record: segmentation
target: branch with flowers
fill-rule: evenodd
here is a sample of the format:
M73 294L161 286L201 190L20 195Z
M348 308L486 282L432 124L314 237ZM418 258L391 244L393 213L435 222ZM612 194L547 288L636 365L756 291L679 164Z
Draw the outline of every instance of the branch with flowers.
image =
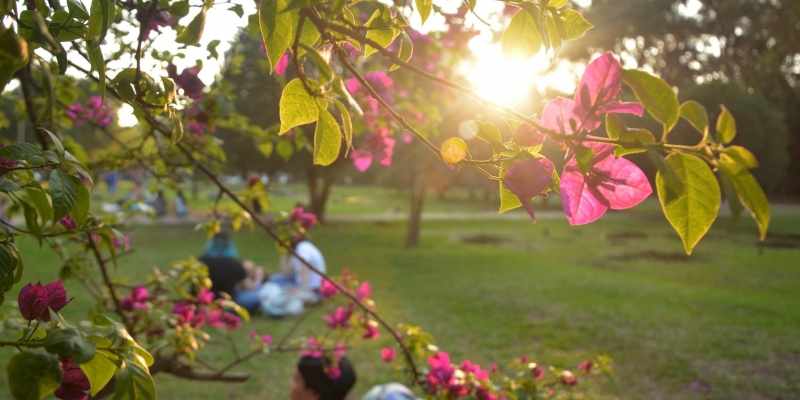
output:
M176 30L175 44L193 46L200 42L208 13L225 11L244 16L243 4L206 0L192 4L187 0L131 3L112 0L92 0L88 10L80 1L68 1L66 9L56 0L47 2L4 2L0 12L10 23L0 27L0 88L17 79L22 102L40 146L22 142L0 147L0 190L14 205L17 218L0 223L0 299L23 279L23 256L15 244L19 235L31 235L62 257L61 277L78 280L99 305L85 330L69 324L59 313L69 302L61 281L25 285L18 294L19 314L6 319L20 339L0 341L0 346L19 349L9 364L10 389L14 398L42 397L54 392L61 399L114 396L150 399L156 396L152 375L161 372L195 380L242 381L248 376L231 370L261 354L299 351L304 355L324 358L328 377L338 378L338 361L356 338L375 339L382 330L396 341L396 346L383 349L380 355L433 398L547 398L578 383L578 376L610 375L608 357L582 362L575 371L542 366L522 357L502 369L493 365L488 371L467 360L455 365L422 328L402 324L398 330L381 317L371 297L372 288L349 271L339 278L324 274L295 253L289 239L295 231L308 229L317 222L298 209L273 221L255 217L249 203L267 203L266 187L255 183L237 194L218 179L217 172L227 158L214 134L218 124L253 137L255 143L285 143L287 133L314 123L313 158L316 165L328 166L345 154L362 172L374 162L389 165L395 141L390 134L411 134L451 168L473 167L499 184L502 212L522 206L535 223L532 199L559 192L567 221L574 226L595 221L609 209L627 209L640 203L654 191L641 169L623 156L647 152L658 169L656 189L665 214L690 253L716 218L723 190L735 213L750 210L764 239L771 215L765 195L748 170L758 164L748 149L730 144L736 134L735 118L724 108L714 127L699 102L680 103L668 83L646 72L624 68L611 53L602 54L588 65L573 97L550 100L538 117L490 101L450 77L446 59L437 71L438 54L415 58L414 47L440 45L454 55L474 34L463 25L468 10L474 12L474 0L454 14L444 14L448 31L425 36L409 27L408 16L417 12L423 24L438 7L429 2L388 5L380 2L264 1L249 20L248 31L261 34L268 69L283 86L279 104L280 124L264 129L237 118L230 104L235 94L224 81L207 87L198 76L202 64L177 70L174 51L157 49L154 38L163 29ZM216 201L211 219L202 225L210 234L219 230L223 218L230 218L235 228L259 225L281 249L324 278L321 293L328 303L338 301L322 319L328 329L326 335L295 336L295 327L276 342L268 333L251 332L250 351L242 354L231 339L232 362L216 369L197 355L212 339L205 329L236 330L250 317L229 298L213 299L205 266L192 259L175 263L167 273L156 268L145 283L125 284L108 267L131 249L123 230L132 210L112 215L92 214L89 207L93 173L102 168L119 169L135 165L152 171L158 185L174 185L178 173L193 169L205 176L240 209L221 213ZM503 1L513 13L500 41L505 55L529 58L543 50L554 60L565 42L577 39L593 27L564 0ZM388 70L429 80L431 103L448 87L506 115L511 136L490 122L472 121L469 128L483 143L471 150L463 139L454 136L435 146L431 135L437 128L421 110L424 100L398 101ZM61 133L80 124L99 130L114 143L98 160L79 160L82 147ZM133 134L110 129L114 113L112 104L131 106L139 125ZM699 142L691 146L670 143L669 134L681 118L698 130ZM646 111L663 126L659 134L627 126L619 113L641 118ZM547 139L562 151L568 163L560 173L540 151ZM84 74L95 83L99 97L79 89L67 70ZM620 102L624 84L639 102ZM187 24L178 24L193 9L200 9ZM472 158L485 146L492 156ZM216 44L206 47L210 58L216 58ZM365 136L361 148L353 148L358 136ZM166 65L163 73L146 65ZM290 61L296 77L288 80Z

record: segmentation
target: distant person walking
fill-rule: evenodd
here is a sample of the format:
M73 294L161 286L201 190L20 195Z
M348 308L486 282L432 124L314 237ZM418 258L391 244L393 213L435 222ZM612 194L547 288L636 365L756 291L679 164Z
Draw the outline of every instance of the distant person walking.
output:
M176 216L181 218L186 217L189 213L187 202L182 190L179 189L177 192L175 197L173 201L175 213Z

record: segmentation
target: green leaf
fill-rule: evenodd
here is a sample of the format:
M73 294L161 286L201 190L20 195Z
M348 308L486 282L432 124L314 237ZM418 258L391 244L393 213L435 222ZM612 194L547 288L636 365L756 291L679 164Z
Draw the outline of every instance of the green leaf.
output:
M503 213L510 210L521 207L522 204L517 196L512 192L504 187L502 180L506 171L506 169L512 165L512 163L508 162L507 163L503 163L503 165L499 172L499 184L500 204L499 213Z
M731 216L731 227L735 226L739 221L744 210L744 207L739 199L737 194L730 181L722 171L718 169L717 175L724 197L727 201Z
M88 378L91 388L91 395L94 396L109 382L114 375L117 369L117 363L115 362L118 358L115 354L100 348L111 348L114 344L109 340L99 336L92 335L87 338L90 341L94 342L98 348L95 352L94 356L88 361L79 365L81 369Z
M594 27L591 23L590 23L577 11L570 9L566 9L561 13L560 17L563 27L563 40L575 40L581 37L585 32Z
M258 150L263 154L265 158L269 158L273 152L274 148L275 147L273 142L269 141L265 142L264 142L257 145Z
M629 143L634 146L642 146L646 144L651 144L655 143L655 139L652 133L645 129L630 129L625 126L619 116L610 113L606 115L606 128L609 138L617 139L622 143ZM621 157L625 155L639 153L647 151L647 148L638 148L626 147L622 145L615 146L614 152L617 157Z
M513 58L520 57L527 59L533 56L539 52L543 43L541 35L538 30L535 19L525 10L519 10L512 18L511 22L502 35L501 44L503 53L506 58Z
M90 40L87 43L87 50L92 70L98 72L99 78L99 83L102 102L104 103L106 94L106 69L105 60L101 49L97 44Z
M48 221L53 220L53 210L49 200L45 192L37 182L34 181L24 188L29 198L31 203L36 209L42 220L43 226Z
M384 12L389 15L382 14L380 7L379 9L375 11L366 25L370 30L367 31L366 37L374 41L383 48L389 47L399 33L399 30L388 25L391 23L391 14L388 10ZM378 50L370 46L366 46L364 53L365 58L377 51Z
M592 148L583 146L574 146L575 154L575 158L579 169L583 174L588 174L592 167L592 162L595 154Z
M87 30L85 24L76 21L67 11L61 10L57 10L53 15L50 25L51 31L57 32L56 39L60 42L69 42L69 41L82 39L85 35Z
M13 182L1 176L0 177L0 192L10 192L17 191L21 189L20 186Z
M451 137L444 141L441 147L441 158L447 163L452 165L457 164L466 158L469 153L467 145L463 140L457 137Z
M681 153L672 153L665 159L684 183L684 191L678 195L667 188L667 183L661 173L657 174L656 181L659 199L667 219L682 239L687 254L691 254L692 250L709 229L716 218L721 200L720 189L714 174L706 163L697 156Z
M71 357L72 362L76 364L81 364L89 361L94 357L96 348L96 343L87 339L79 330L73 327L67 327L69 328L56 330L50 333L45 340L45 350L51 353Z
M742 165L737 162L726 154L722 154L719 161L719 167L728 179L733 187L742 203L752 215L758 226L761 240L765 240L768 229L771 215L770 206L767 197L752 174Z
M344 133L346 146L346 156L352 146L353 133L353 129L351 117L347 109L344 104L337 100L331 99L339 111L340 115L342 119L342 125Z
M561 32L563 32L563 26L560 16L556 15L553 13L555 17L545 18L545 23L549 41L550 45L553 49L554 53L554 57L559 54L563 46L563 41Z
M35 208L25 202L22 202L24 216L28 230L37 240L41 248L42 245L42 230L40 226L37 221L37 214Z
M203 34L208 7L204 5L200 11L180 33L176 36L175 42L189 45L198 44Z
M16 354L9 362L7 367L8 385L13 397L18 400L40 400L53 393L60 385L62 374L58 358L41 350L30 350Z
M22 160L29 161L31 157L42 152L38 147L30 143L24 142L15 142L0 148L0 157L9 159L10 160Z
M398 52L398 56L402 61L407 62L410 60L413 54L413 43L411 39L408 34L403 31L401 34L401 39L399 48ZM401 66L397 64L393 64L390 68L390 71L394 71Z
M721 113L717 120L716 129L716 138L718 143L725 144L731 143L735 137L737 132L736 123L734 117L724 105L720 105Z
M156 393L155 384L148 371L135 362L128 362L118 372L116 376L116 389L114 393L113 400L135 400L156 399Z
M319 84L321 86L325 85L333 79L333 72L330 66L318 51L312 47L304 43L301 43L300 46L305 49L317 65L320 79Z
M724 149L723 152L725 154L741 165L749 169L755 168L759 165L757 160L755 156L747 149L741 146L731 146Z
M568 0L550 0L550 1L548 5L549 7L560 8L566 6L566 5L568 2Z
M470 121L468 125L469 128L474 135L480 139L485 141L491 144L495 152L499 153L510 150L510 149L501 142L501 132L494 124L480 121Z
M278 135L282 135L294 127L311 123L316 121L319 117L319 109L314 97L309 94L304 87L302 82L299 78L295 78L284 87L279 104L281 125Z
M295 150L291 140L280 140L277 144L276 148L276 152L277 152L279 156L287 162L290 160L293 155Z
M338 158L341 147L341 133L338 124L333 116L321 105L319 108L319 119L315 130L314 139L314 164L319 165L326 166L331 164Z
M291 13L281 11L287 6L285 0L276 0L274 1L263 1L259 8L259 22L260 28L270 64L270 73L272 73L278 62L290 45L293 34L293 23Z
M168 10L169 14L170 14L178 19L184 17L189 14L190 10L190 5L188 0L182 0L173 3L169 6Z
M708 124L709 126L708 115L704 107L699 102L692 100L690 100L683 103L680 107L680 116L687 120L697 131L704 135L707 134Z
M18 35L11 29L0 28L0 61L0 89L1 92L13 77L15 72L24 66L28 64L28 43Z
M45 104L38 118L38 122L42 122L51 117L55 101L55 83L51 73L49 64L43 64L41 70L42 74L41 81L45 98Z
M104 40L110 25L110 9L108 0L92 0L90 7L90 14L86 36L86 41L92 41L94 46L99 46Z
M236 4L229 8L228 9L228 10L233 12L240 18L242 18L244 15L244 10L242 5L240 4Z
M87 187L84 184L81 179L70 175L67 175L77 189L77 195L75 203L75 207L71 210L70 215L76 223L77 229L82 228L88 217L90 206L90 194Z
M416 7L420 15L423 26L430 15L432 11L433 5L433 0L415 0Z
M65 151L64 147L62 143L55 134L46 129L42 128L38 128L42 130L43 130L47 133L54 145L56 149L56 153L60 159L64 157Z
M71 177L60 170L55 170L51 172L49 179L54 215L54 221L56 222L69 214L76 204L78 196L78 189Z
M644 71L632 70L623 70L622 74L624 82L633 90L637 98L654 118L665 125L670 132L677 122L679 115L679 105L677 97L673 90L666 82L659 78Z
M333 80L332 88L333 92L341 97L346 100L352 109L359 115L363 115L363 111L355 100L346 88L343 82L342 78L337 76Z
M86 20L90 19L90 15L83 4L78 0L67 0L67 3L69 11L69 16L73 18L82 20Z

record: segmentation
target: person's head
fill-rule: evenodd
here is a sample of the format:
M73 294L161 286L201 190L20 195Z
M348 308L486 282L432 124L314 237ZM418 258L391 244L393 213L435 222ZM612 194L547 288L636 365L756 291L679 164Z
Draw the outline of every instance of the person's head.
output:
M208 240L205 246L205 255L212 258L237 258L237 251L229 234L225 232L220 232L215 234L212 238Z
M329 359L304 356L298 362L297 369L291 382L290 400L344 400L350 390L354 386L356 379L355 371L347 358L343 356L339 361L338 366L340 373L336 379L332 379L329 375L331 364Z

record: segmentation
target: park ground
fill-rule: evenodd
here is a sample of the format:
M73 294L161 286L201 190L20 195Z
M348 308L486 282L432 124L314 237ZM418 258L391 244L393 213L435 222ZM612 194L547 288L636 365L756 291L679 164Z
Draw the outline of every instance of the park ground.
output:
M313 240L325 254L330 272L336 274L347 267L372 284L374 301L388 321L420 325L437 338L437 344L457 361L467 358L486 367L494 361L502 366L524 353L538 363L573 369L581 360L603 353L615 359L615 381L582 380L577 388L586 398L659 399L787 399L800 397L800 289L800 213L793 207L775 207L768 241L759 243L755 226L747 216L734 231L723 216L688 258L679 239L652 200L631 211L610 213L590 226L571 227L555 210L545 210L535 226L519 212L501 219L481 218L488 207L459 194L426 205L432 219L423 222L420 247L404 250L405 223L381 216L403 215L408 195L390 190L378 191L362 188L335 188L329 209L331 221L313 232ZM255 358L236 368L253 376L242 385L187 381L164 375L155 376L161 399L285 399L297 354L278 354ZM163 223L157 226L133 226L130 233L135 252L119 260L118 273L130 281L145 277L154 268L200 253L205 236L190 224ZM358 341L349 353L360 375L354 394L363 394L371 385L397 379L391 367L379 359L380 348L392 344L385 333L375 342ZM273 243L261 232L244 229L234 236L241 256L273 269L278 256ZM48 250L37 252L34 239L21 243L27 266L23 282L56 280L60 263ZM255 318L233 335L246 349L250 329L280 337L293 322ZM74 302L62 312L71 320L85 319L92 299L74 281L65 284ZM324 330L320 315L330 307L325 305L314 309L298 331L304 334L320 334ZM286 210L303 199L300 187L282 190L273 200L276 208ZM207 361L221 365L234 358L228 349L210 343L202 354ZM205 194L195 205L195 215L201 215L211 202ZM4 373L0 377L0 398L9 398ZM12 350L0 351L0 369L4 370ZM8 300L0 313L14 306Z

